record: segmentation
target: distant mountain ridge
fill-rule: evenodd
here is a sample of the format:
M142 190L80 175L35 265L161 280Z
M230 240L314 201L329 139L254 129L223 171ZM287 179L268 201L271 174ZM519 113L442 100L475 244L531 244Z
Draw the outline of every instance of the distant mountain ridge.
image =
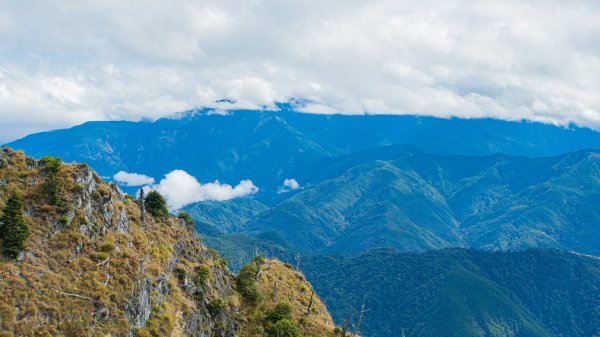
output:
M34 134L8 144L12 148L24 150L27 154L36 157L49 154L63 158L67 162L86 162L104 176L111 176L119 170L142 173L158 179L173 169L182 169L204 182L218 180L234 184L243 179L250 179L272 198L276 198L276 191L284 179L302 176L313 181L307 173L321 158L334 157L384 145L408 144L430 153L453 155L486 155L498 153L529 156L550 156L587 148L600 149L600 133L576 127L566 128L530 122L510 122L488 119L446 119L400 115L368 115L364 116L303 114L294 112L287 105L280 105L281 111L232 111L227 115L211 114L209 110L179 115L175 118L163 118L153 122L90 122L68 129Z
M445 156L410 152L410 148L387 147L328 161L329 165L322 163L320 173L323 180L268 209L254 209L254 214L235 226L234 232L260 237L263 233L276 233L274 244L307 254L333 254L354 255L374 248L389 247L404 251L423 251L448 247L470 247L494 250L519 250L535 247L553 247L600 256L600 151L579 151L554 157L531 158L500 155L484 156ZM204 222L211 222L211 215L201 210L204 206L200 203L184 208ZM240 209L230 206L240 200L210 205L231 210ZM374 160L373 153L389 160ZM229 215L230 220L239 218ZM219 231L225 234L233 231Z

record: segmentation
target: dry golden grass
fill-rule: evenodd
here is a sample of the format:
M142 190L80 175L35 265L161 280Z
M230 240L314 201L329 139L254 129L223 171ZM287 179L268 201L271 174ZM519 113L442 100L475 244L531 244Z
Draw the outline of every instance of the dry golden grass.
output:
M91 226L75 204L83 191L75 182L77 177L85 174L87 167L80 165L62 165L59 175L65 181L62 206L48 205L42 168L22 153L3 149L1 157L8 158L9 166L0 169L0 209L12 189L17 190L24 200L27 222L31 228L31 235L26 242L26 255L19 261L0 260L0 336L100 336L111 335L124 336L130 328L123 306L131 300L136 281L147 277L155 282L159 275L167 276L170 291L163 303L157 304L146 329L154 336L164 336L178 329L178 313L188 312L196 306L193 300L185 296L179 287L177 277L166 269L173 259L173 247L178 242L186 242L186 249L197 253L194 258L181 257L178 262L191 275L195 268L207 263L199 258L201 251L210 256L184 224L177 219L157 220L147 215L147 224L140 224L140 210L133 200L118 201L110 187L94 175L98 187L92 198L107 201L107 210L116 212L110 222L115 225L120 210L125 208L130 228L127 233L118 233L110 228L102 231L100 222L102 209L94 209L97 224ZM98 313L107 308L111 312L106 320L97 318ZM75 216L70 224L66 224L64 217L74 212ZM84 225L92 228L87 233L79 228ZM215 296L209 286L208 296Z
M243 336L267 336L267 333L256 333L262 330L259 326L265 325L265 317L269 310L273 309L278 303L287 303L291 305L293 321L300 329L304 337L315 336L335 336L334 331L335 326L331 317L325 306L315 292L309 315L308 307L313 289L301 273L294 270L288 265L274 259L270 259L263 262L260 266L260 272L257 282L257 286L264 299L257 307L248 306L244 307L244 317L248 317L243 332ZM266 323L266 330L268 330L268 323Z
M119 192L93 173L91 185L83 186L77 182L90 175L87 165L62 165L54 177L61 181L61 197L58 205L50 205L46 184L49 174L41 164L19 152L3 148L0 154L0 210L12 189L16 190L23 199L27 222L31 229L24 254L15 262L0 257L0 337L15 336L125 336L132 328L126 314L126 306L135 300L134 292L140 280L149 279L153 285L150 296L152 311L145 327L132 331L138 336L184 336L182 324L184 315L204 310L206 315L205 303L212 301L226 303L226 309L232 313L241 310L244 323L240 336L267 336L266 332L256 334L257 327L265 325L264 315L278 303L289 303L293 309L293 319L305 337L318 336L333 336L334 327L330 315L315 293L310 314L306 313L312 289L303 276L275 260L264 261L256 284L265 299L256 307L250 307L241 300L236 292L229 292L234 283L233 276L226 271L226 263L216 252L207 250L181 220L176 218L156 219L149 215L145 224L140 223L140 209L132 198L118 198ZM125 210L128 226L126 231L117 231L116 227L121 210ZM194 285L202 289L202 299L185 291L182 283ZM168 291L159 293L158 283L164 281ZM88 202L92 205L92 215L82 210ZM104 216L111 213L112 217L105 224ZM96 186L95 190L86 193L92 184ZM238 319L233 313L231 319Z

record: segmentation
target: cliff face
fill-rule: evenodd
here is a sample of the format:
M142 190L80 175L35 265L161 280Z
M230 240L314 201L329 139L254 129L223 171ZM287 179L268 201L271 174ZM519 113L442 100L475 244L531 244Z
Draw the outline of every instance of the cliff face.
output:
M15 190L23 200L25 217L31 233L25 244L25 249L14 261L1 257L0 266L0 336L236 336L253 320L241 315L248 310L235 289L235 278L227 269L227 262L203 246L183 220L171 217L162 220L146 214L144 224L140 220L140 210L135 200L125 196L114 184L106 183L84 164L65 165L51 157L38 161L4 147L0 152L0 210L10 194Z

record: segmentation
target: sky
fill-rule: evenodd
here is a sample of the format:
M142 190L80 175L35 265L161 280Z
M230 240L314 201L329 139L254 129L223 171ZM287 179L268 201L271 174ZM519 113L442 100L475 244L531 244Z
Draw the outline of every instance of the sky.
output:
M307 103L297 108L303 112L361 114L407 114L467 117L490 117L511 120L525 119L565 125L571 122L600 130L600 1L518 0L488 1L453 0L423 1L380 0L358 1L217 0L184 0L20 1L0 0L0 143L38 131L67 127L91 120L130 120L153 119L176 112L199 107L236 108L273 108L275 103L299 99Z

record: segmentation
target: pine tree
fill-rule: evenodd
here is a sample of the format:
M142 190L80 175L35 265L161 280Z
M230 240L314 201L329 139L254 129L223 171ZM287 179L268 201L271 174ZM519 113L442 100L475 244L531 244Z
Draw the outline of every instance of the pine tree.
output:
M146 210L155 217L168 217L168 211L166 202L163 196L157 191L152 191L147 194L144 202Z
M14 190L9 197L6 203L1 220L0 234L4 240L3 245L3 251L4 255L10 258L16 258L20 251L24 250L24 243L30 233L29 226L26 224L23 213L23 204L21 198Z

